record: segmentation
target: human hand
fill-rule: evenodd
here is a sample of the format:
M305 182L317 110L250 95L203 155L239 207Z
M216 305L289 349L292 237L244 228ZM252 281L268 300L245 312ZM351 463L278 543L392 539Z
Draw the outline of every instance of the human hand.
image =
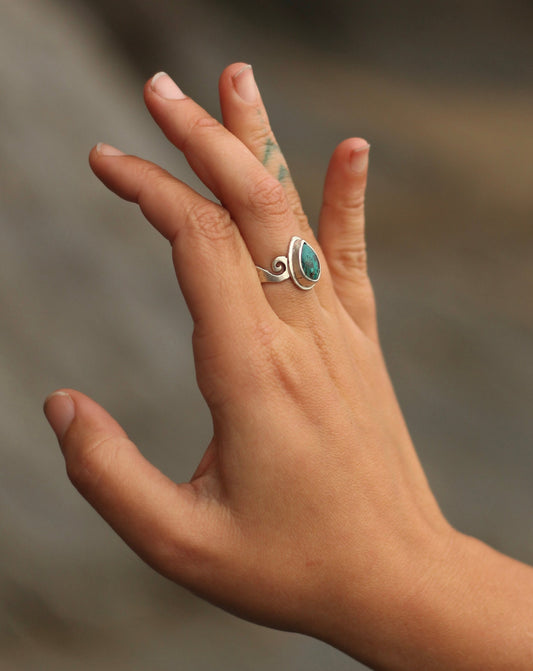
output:
M321 637L365 661L383 662L379 655L398 655L406 631L398 632L397 613L409 609L426 583L428 573L453 542L454 534L440 513L418 461L391 386L378 341L374 300L366 269L363 210L368 144L360 139L346 140L335 150L327 174L318 237L315 241L270 126L250 69L236 63L225 70L219 84L224 126L216 121L161 74L145 86L145 101L154 119L221 204L212 203L156 165L101 144L91 152L90 163L96 175L119 196L138 203L150 223L170 241L177 277L194 321L193 344L198 383L213 416L213 437L190 483L175 484L147 462L116 422L96 403L73 389L54 393L44 408L61 444L71 481L121 537L156 570L218 605L253 621ZM255 265L269 268L273 258L285 253L294 234L308 241L321 258L322 276L312 291L301 291L291 282L260 285Z

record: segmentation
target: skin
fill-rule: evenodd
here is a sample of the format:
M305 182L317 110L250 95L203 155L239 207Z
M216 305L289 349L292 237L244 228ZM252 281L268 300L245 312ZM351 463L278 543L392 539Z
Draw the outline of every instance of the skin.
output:
M170 241L177 278L194 320L193 346L198 383L213 417L213 437L191 481L177 485L147 462L119 425L99 405L76 390L61 390L48 397L44 409L63 450L69 477L80 492L128 544L156 570L225 609L261 624L305 633L327 641L375 669L520 670L533 668L533 570L452 529L443 517L427 483L394 394L379 345L374 297L367 273L364 233L364 200L369 146L360 137L346 140L333 152L326 179L317 240L311 231L248 65L237 62L224 70L219 83L223 125L174 87L165 75L158 75L145 85L145 103L156 122L221 204L212 203L154 164L101 144L92 150L89 163L100 180L122 198L138 203L149 222ZM260 285L254 264L267 268L274 257L285 252L293 234L308 240L320 257L323 277L311 291L301 291L290 282ZM195 272L202 264L210 264L210 273Z

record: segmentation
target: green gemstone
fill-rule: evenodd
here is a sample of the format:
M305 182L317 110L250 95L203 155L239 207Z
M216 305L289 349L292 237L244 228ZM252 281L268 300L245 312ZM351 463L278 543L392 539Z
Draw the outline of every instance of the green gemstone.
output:
M306 278L312 281L317 281L320 276L320 263L316 254L310 245L303 241L301 252L301 270Z

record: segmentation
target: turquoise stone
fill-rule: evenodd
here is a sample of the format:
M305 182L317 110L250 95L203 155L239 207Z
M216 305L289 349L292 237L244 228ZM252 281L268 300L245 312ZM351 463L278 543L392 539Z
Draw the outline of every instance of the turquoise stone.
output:
M301 252L301 270L306 278L312 281L318 281L320 274L320 263L316 254L310 245L303 241Z

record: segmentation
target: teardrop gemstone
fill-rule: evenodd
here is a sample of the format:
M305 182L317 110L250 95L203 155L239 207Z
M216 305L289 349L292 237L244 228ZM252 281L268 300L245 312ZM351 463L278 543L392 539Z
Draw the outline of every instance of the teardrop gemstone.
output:
M315 282L320 278L320 263L317 255L310 245L304 241L301 250L301 271L308 280Z

